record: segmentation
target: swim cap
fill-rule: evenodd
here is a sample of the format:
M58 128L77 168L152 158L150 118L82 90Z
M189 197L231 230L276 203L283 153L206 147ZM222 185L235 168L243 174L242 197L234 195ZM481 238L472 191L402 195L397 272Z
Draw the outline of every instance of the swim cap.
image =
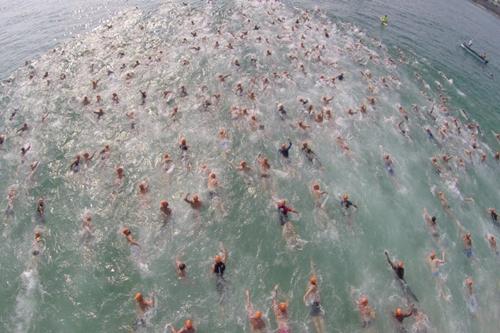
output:
M313 189L318 190L320 189L320 186L318 184L314 184L313 187Z
M309 282L314 285L318 284L317 283L317 279L315 275L314 275L310 277Z
M256 311L254 314L253 318L258 319L260 319L262 316L262 312L260 311Z
M404 267L404 262L400 260L398 263L399 268L400 267Z
M278 305L280 311L283 312L285 312L287 309L287 303L281 302L283 303L279 303L279 307Z
M163 206L168 206L169 205L168 201L164 200L162 200L161 202L160 200L160 204L163 208Z
M401 308L397 308L395 312L396 317L397 316L401 316L402 315L402 311Z
M193 327L193 325L192 320L186 320L185 323L185 327L188 329L192 329Z
M143 297L141 293L139 292L138 291L135 295L135 300L139 302L143 300Z
M368 303L368 298L364 297L361 297L359 301L359 303L363 305L367 305Z
M129 235L131 234L131 230L130 232L129 228L125 228L123 231L123 234L128 236Z
M222 261L222 257L220 255L216 255L215 257L215 261L216 263L220 263Z

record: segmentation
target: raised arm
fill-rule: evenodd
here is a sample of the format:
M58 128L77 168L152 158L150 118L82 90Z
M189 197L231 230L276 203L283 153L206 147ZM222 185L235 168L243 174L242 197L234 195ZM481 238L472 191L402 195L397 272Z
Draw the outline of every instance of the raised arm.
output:
M393 270L395 269L395 267L393 263L390 258L387 250L385 250L384 253L386 257L388 262Z

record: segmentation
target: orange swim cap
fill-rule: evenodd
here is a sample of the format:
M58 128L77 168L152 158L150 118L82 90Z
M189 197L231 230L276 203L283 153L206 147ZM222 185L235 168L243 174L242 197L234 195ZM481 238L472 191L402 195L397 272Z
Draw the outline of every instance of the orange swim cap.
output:
M215 261L216 263L220 263L222 261L222 257L220 255L216 255L215 257Z
M190 329L194 328L193 327L193 325L192 320L186 320L184 326L185 324L185 328Z
M318 284L317 283L317 277L314 275L310 277L309 282L314 285Z
M396 317L397 316L401 316L402 315L402 311L401 308L397 308L395 312Z
M285 312L287 309L287 303L281 302L278 307L281 312Z
M139 292L138 291L135 295L135 300L139 302L143 300L143 297L141 293Z
M256 311L254 314L253 318L258 319L260 319L262 316L262 312L260 311Z

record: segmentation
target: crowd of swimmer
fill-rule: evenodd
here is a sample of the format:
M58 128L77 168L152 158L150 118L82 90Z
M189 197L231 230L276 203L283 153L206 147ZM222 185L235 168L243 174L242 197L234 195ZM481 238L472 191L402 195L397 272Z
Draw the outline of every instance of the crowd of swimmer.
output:
M301 247L302 242L296 232L290 214L300 214L287 200L276 197L275 169L269 157L262 153L253 161L242 159L233 150L233 139L240 131L262 133L268 130L264 119L274 116L289 127L280 136L286 138L292 132L304 141L284 140L276 150L281 166L292 173L290 151L295 149L303 155L304 162L321 173L327 164L315 151L309 138L318 126L329 127L335 131L335 117L362 119L376 113L378 91L399 85L397 76L375 77L367 68L361 75L367 95L358 105L343 111L334 108L336 89L353 76L344 72L336 60L329 57L332 24L323 23L323 13L304 11L291 15L282 4L272 1L257 1L252 5L264 7L259 12L266 14L265 23L257 23L241 9L236 13L241 27L237 30L229 24L220 24L214 33L208 33L202 18L186 5L179 5L171 14L182 13L191 19L175 21L190 31L189 35L175 37L173 45L161 44L161 34L147 40L141 57L130 58L123 48L125 42L119 38L112 23L99 29L104 47L100 50L84 50L67 56L63 47L53 50L65 59L58 72L56 63L49 68L38 68L36 63L27 63L23 73L27 75L26 89L30 84L45 85L47 92L58 90L75 93L76 89L67 85L67 79L83 70L93 76L80 95L72 95L69 101L58 101L75 112L84 112L97 125L109 118L122 117L127 119L129 132L136 131L148 105L161 105L161 119L172 128L181 122L188 125L192 113L223 114L230 119L230 125L216 130L221 160L242 176L246 184L257 184L275 205L284 240L290 249ZM452 146L467 147L460 155L443 154L430 157L429 166L446 182L456 182L455 173L463 172L475 163L487 163L490 154L498 164L499 152L491 153L479 142L480 128L475 122L464 123L449 110L447 96L441 92L438 102L427 108L398 106L393 110L398 121L393 125L402 137L409 138L410 118L423 117L433 124L423 128L430 144L440 148ZM201 222L204 208L211 207L223 217L228 214L221 191L220 174L192 152L189 135L179 134L177 150L164 152L160 165L161 172L168 175L181 171L189 177L203 177L208 195L186 193L181 199L193 212L193 218ZM14 127L18 119L31 117L20 107L2 113L5 118L0 136L0 146L20 150L20 170L26 170L29 179L36 179L39 167L47 162L29 141L40 128L57 122L48 106L39 116ZM203 67L200 52L206 52L208 62L216 54L235 54L249 40L262 46L240 58L236 56L223 67L224 71L200 85L175 82L166 88L154 84L155 75L163 75L163 67L174 61L189 70ZM125 165L110 165L111 156L121 151L117 143L109 142L96 151L92 149L79 152L65 167L75 178L95 167L113 168L115 173L111 196L119 201L119 192L129 174ZM270 94L277 86L286 87L308 75L308 67L328 67L327 74L314 78L323 91L330 91L331 95L315 96L297 96L297 100L274 104L264 115L256 110L260 97ZM405 267L403 261L393 259L386 250L386 259L395 274L407 303L395 308L392 314L398 330L405 331L405 318L413 317L412 331L425 333L430 327L428 316L416 305L418 299L405 280ZM331 332L325 326L317 272L313 268L302 299L309 310L312 325L317 333ZM51 221L45 221L46 204L42 195L36 202L36 222L31 253L37 258L43 254L45 237ZM271 294L271 307L279 333L292 332L288 310L289 300L284 299L277 284ZM215 278L216 289L223 303L226 265L230 268L229 250L221 242L219 252L214 256L211 270ZM252 332L269 332L272 325L264 316L265 310L254 308L249 290L245 290L245 298L249 327ZM449 218L454 221L461 234L465 255L472 260L474 256L472 236L451 210L444 192L435 193ZM444 249L438 254L435 250L428 254L428 263L441 297L450 300L439 267L447 261ZM155 305L155 299L136 291L133 296L138 308L138 319L133 327L139 328L148 325L146 315ZM376 311L365 294L360 294L356 301L362 327L369 327L376 319ZM347 58L364 51L366 56L362 61L378 64L385 61L388 66L395 66L395 59L382 59L358 42L343 49ZM319 179L311 184L310 193L316 205L310 209L325 210L326 195ZM157 204L163 226L169 226L175 213L170 202L164 199ZM395 187L399 186L394 161L390 154L382 151L381 161ZM363 205L345 193L339 197L340 206L349 217ZM82 216L82 239L92 239L96 228L90 211ZM338 130L335 142L346 159L352 159L355 154L346 137ZM464 282L468 296L466 300L471 313L477 311L473 279L469 276ZM437 218L424 210L423 216L433 238L439 243L440 234ZM142 242L134 235L133 226L125 226L119 232L132 248L141 248ZM283 61L295 68L296 72L278 70L258 76L244 76L245 72L266 68L278 68ZM182 258L179 254L174 261L179 279L188 279L188 262L195 258ZM177 329L171 323L166 327L175 333L197 332L195 318L186 318L181 328ZM98 60L87 68L81 68L69 60L89 52ZM137 196L146 203L152 180L143 180L137 183ZM16 187L8 188L6 215L15 215ZM495 236L490 232L484 236L494 254L499 255ZM277 47L289 48L286 59L274 59L272 50ZM155 30L155 26L133 25L138 37ZM278 26L283 33L271 39L260 31ZM140 76L151 81L151 86L138 89L134 82ZM500 226L495 208L489 208L487 212L493 224ZM2 83L4 92L22 78L11 78ZM185 56L169 53L168 47L183 48ZM187 99L195 99L197 108L185 109ZM463 200L472 204L475 199L468 197ZM422 90L431 103L432 97ZM234 98L239 102L228 105ZM53 108L60 107L54 100Z

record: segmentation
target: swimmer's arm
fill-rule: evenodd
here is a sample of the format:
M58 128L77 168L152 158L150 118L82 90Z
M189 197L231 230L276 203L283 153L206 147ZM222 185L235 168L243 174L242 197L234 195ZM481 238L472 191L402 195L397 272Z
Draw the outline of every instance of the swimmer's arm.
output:
M312 291L312 289L310 286L304 295L303 297L303 301L307 306L307 298Z
M193 204L193 201L189 199L189 197L190 193L189 193L184 197L184 201L190 204Z
M139 243L133 239L131 235L127 236L127 238L128 242L132 245L135 245L140 247Z
M393 270L395 269L394 265L390 258L387 250L385 250L384 253L386 257L388 262Z
M224 246L222 242L220 244L223 255L222 261L223 259L223 261L225 265L228 259L228 252L226 248Z

